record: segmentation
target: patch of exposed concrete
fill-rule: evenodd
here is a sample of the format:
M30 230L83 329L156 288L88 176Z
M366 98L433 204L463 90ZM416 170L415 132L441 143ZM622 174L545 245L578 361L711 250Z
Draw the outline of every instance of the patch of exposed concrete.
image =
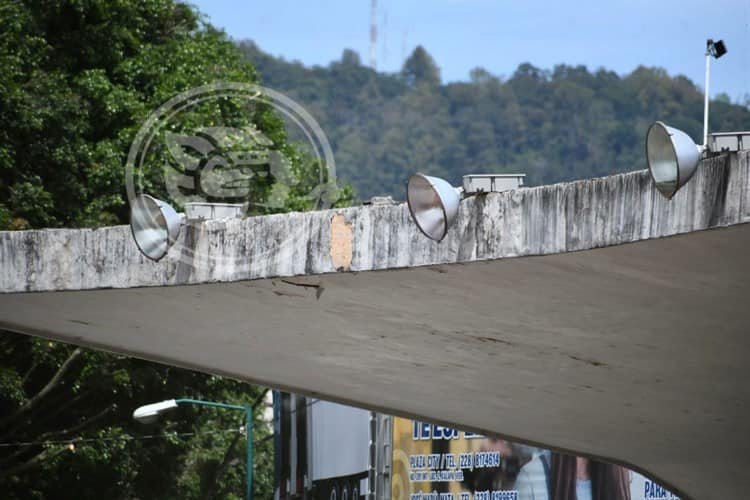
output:
M353 239L352 224L347 222L344 216L340 214L336 214L331 219L331 258L333 263L333 267L337 270L345 271L351 268L353 249Z

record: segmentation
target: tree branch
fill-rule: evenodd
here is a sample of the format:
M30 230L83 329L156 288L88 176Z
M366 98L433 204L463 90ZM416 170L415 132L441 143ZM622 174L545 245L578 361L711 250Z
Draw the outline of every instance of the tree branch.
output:
M255 400L251 406L253 411L254 412L262 403L270 389L266 388L261 392L261 393Z
M35 437L34 441L39 442L44 441L49 438L54 437L58 439L62 438L66 435L77 432L90 425L105 416L112 408L108 407L95 415L87 419L68 429L64 429L61 431L51 431L43 433ZM0 460L0 467L20 456L26 451L25 447L21 447L19 450ZM75 442L75 439L70 440Z
M60 383L63 377L82 352L81 348L76 348L68 357L49 381L42 389L14 412L0 421L1 426L14 419L33 408Z
M71 398L67 398L64 402L55 406L54 410L49 411L44 413L43 417L37 418L35 421L35 425L42 427L49 421L56 418L60 414L67 411L72 406L73 406L93 393L93 389L88 389L83 391Z
M0 347L4 348L8 347L11 349L15 348L15 344L27 339L24 335L18 334L14 332L10 332L5 330L0 330Z
M111 406L105 408L94 416L90 417L67 429L65 429L57 433L49 433L56 436L64 436L73 433L77 432L89 426L103 417L108 413L109 413L112 408Z
M230 459L234 452L234 449L242 435L239 431L233 438L223 457L222 461L215 471L214 477L205 493L201 498L204 500L209 500L215 497L217 491L217 487L219 482L225 473L229 465Z
M239 440L242 435L241 433L237 433L233 438L223 457L222 461L215 471L214 477L205 493L200 497L204 500L209 500L213 498L217 495L217 488L221 479L224 475L230 463L230 459ZM251 405L253 412L262 404L269 390L267 387L258 395Z
M51 409L56 408L70 399L68 394L66 394L62 391L55 391L53 394L49 395L42 401L31 409L20 415L10 415L3 418L11 421L4 425L0 425L0 429L2 429L4 434L16 434L19 430L31 424L36 418L39 413L46 413L45 411L48 407ZM18 408L12 411L17 412ZM16 421L12 421L15 417Z
M38 465L43 462L54 458L64 452L70 449L67 447L63 447L53 454L49 454L50 448L47 448L27 461L10 468L0 471L0 478L8 477L19 474Z
M22 378L22 383L24 386L27 382L30 376L39 365L39 362L35 360L31 365Z
M61 406L66 406L70 399L66 393L58 392L48 397L42 402L14 422L8 422L6 426L2 427L3 431L0 435L0 440L8 440L20 434L30 434L29 430L23 431L29 427L34 426L41 429L44 425L48 412L45 412L46 407L53 408L52 412L57 413L57 409ZM44 412L45 417L42 421L37 419L37 415Z

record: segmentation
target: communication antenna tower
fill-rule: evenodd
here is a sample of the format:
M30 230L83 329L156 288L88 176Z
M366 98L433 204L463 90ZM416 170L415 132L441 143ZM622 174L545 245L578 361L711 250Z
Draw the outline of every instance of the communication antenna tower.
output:
M373 69L377 69L377 0L371 0L370 34L370 65Z

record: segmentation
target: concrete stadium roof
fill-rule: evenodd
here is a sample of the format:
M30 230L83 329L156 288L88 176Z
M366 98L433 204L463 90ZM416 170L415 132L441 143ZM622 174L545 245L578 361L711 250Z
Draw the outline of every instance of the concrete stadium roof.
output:
M646 171L479 197L462 202L458 222L442 245L427 240L416 230L404 206L366 207L208 223L182 231L188 248L203 249L187 262L174 252L158 264L141 258L126 227L0 233L0 324L1 328L164 362L402 415L411 416L623 463L653 476L685 498L741 498L749 487L750 434L745 423L750 404L748 349L750 314L750 152L705 161L695 178L670 202L659 198Z

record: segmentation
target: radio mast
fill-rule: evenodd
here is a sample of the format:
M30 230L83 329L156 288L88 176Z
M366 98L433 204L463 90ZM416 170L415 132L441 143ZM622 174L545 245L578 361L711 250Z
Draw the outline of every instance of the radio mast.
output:
M370 65L373 69L377 69L377 0L371 0L370 34Z

